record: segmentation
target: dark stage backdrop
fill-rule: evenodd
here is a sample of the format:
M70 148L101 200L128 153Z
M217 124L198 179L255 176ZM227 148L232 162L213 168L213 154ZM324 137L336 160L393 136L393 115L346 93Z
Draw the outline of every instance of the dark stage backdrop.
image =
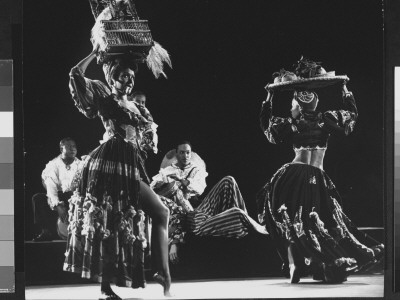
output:
M314 1L221 0L217 1L175 0L148 0L135 2L141 19L148 19L154 39L170 52L174 69L165 69L169 79L155 79L145 66L141 67L135 83L136 89L146 92L149 108L159 126L159 154L150 156L146 163L151 176L156 174L164 154L173 147L176 141L184 138L192 141L195 150L206 161L209 174L207 181L209 188L225 175L234 175L240 187L250 214L256 218L255 194L283 163L289 162L293 157L291 145L270 145L257 124L261 104L267 94L263 87L272 79L271 74L283 67L288 69L303 55L313 60L322 61L325 69L350 76L349 89L354 92L359 110L359 120L354 134L345 138L331 137L324 167L341 193L345 212L358 226L383 226L383 114L384 108L383 85L383 25L381 1L352 0ZM88 1L80 0L59 1L42 0L38 1L24 1L23 72L25 172L25 197L26 207L26 239L32 238L32 210L30 200L34 193L43 191L40 176L45 164L58 154L58 141L68 135L75 139L79 148L79 156L85 154L98 145L104 131L99 119L87 120L75 107L68 91L68 73L74 65L91 51L90 30L94 22ZM320 110L341 108L341 87L336 86L320 91ZM291 105L290 93L277 94L274 104L275 114L287 116ZM104 79L101 68L93 62L87 72L87 77Z

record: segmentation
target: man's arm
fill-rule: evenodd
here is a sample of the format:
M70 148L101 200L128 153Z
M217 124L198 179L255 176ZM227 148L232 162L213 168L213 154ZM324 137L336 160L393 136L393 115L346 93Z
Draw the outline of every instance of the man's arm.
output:
M54 210L56 206L60 204L61 201L59 200L58 193L58 186L60 185L59 180L58 169L54 161L50 161L46 166L42 173L42 180L44 185L46 189L47 196L49 200L49 202L50 208Z
M152 177L152 181L150 184L150 188L154 189L165 183L170 182L169 178L171 177L167 176L172 174L170 168L168 167L161 169L160 170L158 174Z
M49 205L52 210L56 210L59 216L63 222L66 222L68 218L68 212L64 202L60 200L58 194L59 190L59 186L61 185L59 178L59 171L57 165L54 161L50 161L46 166L42 173L42 179L45 186L47 192L48 202Z
M179 246L176 242L176 244L172 244L170 245L169 254L169 258L172 263L175 264L179 263L179 258L178 254Z
M205 180L208 175L208 174L205 170L201 168L195 167L195 168L192 172L189 177L184 180L182 180L182 185L186 187L187 191L198 195L201 195L204 191L206 187L206 180Z

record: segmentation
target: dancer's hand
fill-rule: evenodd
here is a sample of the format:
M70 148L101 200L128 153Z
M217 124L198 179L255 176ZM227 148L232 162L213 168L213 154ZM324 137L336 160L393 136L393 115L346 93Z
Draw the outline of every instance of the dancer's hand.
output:
M269 88L268 90L267 88L268 93L267 97L265 101L262 103L264 104L268 102L272 101L273 95L274 95L274 91L273 90Z
M98 43L94 43L93 45L92 52L93 54L97 54L99 51L100 47Z
M190 183L190 181L184 178L181 178L174 174L169 175L167 176L174 180L180 183L182 187L186 188Z
M351 94L351 93L347 88L347 80L344 80L342 86L342 95L344 98L347 94Z
M178 250L178 245L176 244L172 244L170 248L169 255L170 261L175 264L178 263L179 263Z
M176 174L171 174L166 176L169 177L174 180L176 181L180 181L183 179L179 178Z
M187 187L190 183L190 181L186 179L181 179L180 182L181 183L183 187Z

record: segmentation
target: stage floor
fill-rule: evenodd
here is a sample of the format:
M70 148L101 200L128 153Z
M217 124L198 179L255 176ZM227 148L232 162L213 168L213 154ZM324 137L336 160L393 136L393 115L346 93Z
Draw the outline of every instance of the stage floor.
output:
M313 281L311 278L305 278L298 284L290 284L287 278L257 278L235 279L204 280L188 281L174 281L171 290L173 297L168 299L216 299L261 298L265 299L272 298L317 298L327 297L331 298L340 297L383 297L384 289L384 275L354 275L349 277L348 281L342 284L325 284ZM26 300L35 300L50 299L54 300L81 299L98 299L99 293L99 284L87 284L83 285L26 286ZM142 299L167 299L162 294L162 286L150 281L145 289L136 289L115 287L114 289L120 297L125 300Z

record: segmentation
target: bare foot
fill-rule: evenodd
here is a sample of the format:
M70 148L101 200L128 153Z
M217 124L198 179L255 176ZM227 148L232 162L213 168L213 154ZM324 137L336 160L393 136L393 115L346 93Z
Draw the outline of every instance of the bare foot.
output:
M113 292L111 293L113 294L107 294L102 292L101 296L100 296L99 300L122 300L122 298L121 298Z
M289 268L290 268L290 275L291 283L299 283L300 281L300 269L294 265L292 263Z
M122 298L121 298L112 290L110 286L105 286L107 287L102 287L101 291L101 295L99 299L100 300L122 300Z
M171 278L166 278L162 275L158 273L155 273L153 276L154 281L161 285L163 287L164 291L164 296L166 297L170 297L172 296L169 290L170 290L171 282Z

